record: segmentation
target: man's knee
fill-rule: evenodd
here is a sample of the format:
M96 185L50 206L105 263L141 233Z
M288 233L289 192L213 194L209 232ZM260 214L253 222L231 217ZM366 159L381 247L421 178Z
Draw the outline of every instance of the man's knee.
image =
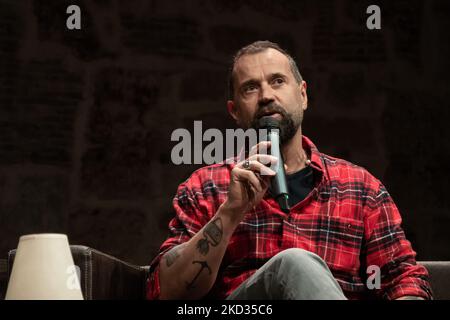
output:
M275 265L281 268L286 269L294 269L302 271L311 270L311 268L316 268L324 264L323 260L316 254L306 250L298 248L290 248L285 250L284 250L277 254L271 259Z

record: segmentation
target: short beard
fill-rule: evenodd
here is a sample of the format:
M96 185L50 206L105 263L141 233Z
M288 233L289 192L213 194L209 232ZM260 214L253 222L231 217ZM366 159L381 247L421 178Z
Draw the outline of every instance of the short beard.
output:
M274 103L271 103L259 109L255 114L253 119L249 126L257 130L261 129L259 122L260 118L267 112L276 112L281 115L280 126L280 141L281 145L282 145L289 141L294 137L300 126L302 122L303 117L301 112L295 119L293 115L287 112L280 106Z

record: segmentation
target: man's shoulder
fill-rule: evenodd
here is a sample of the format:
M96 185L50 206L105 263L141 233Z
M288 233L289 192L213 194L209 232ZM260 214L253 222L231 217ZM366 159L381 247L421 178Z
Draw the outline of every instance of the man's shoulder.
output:
M362 166L353 163L347 160L321 153L320 155L322 159L325 169L330 180L333 181L346 184L350 183L355 184L363 184L372 188L378 188L381 182L365 168Z

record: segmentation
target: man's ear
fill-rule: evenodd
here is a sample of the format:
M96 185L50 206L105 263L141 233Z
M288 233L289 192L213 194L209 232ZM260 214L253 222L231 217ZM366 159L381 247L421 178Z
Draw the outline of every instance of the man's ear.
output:
M299 86L300 87L301 97L302 95L303 104L302 106L303 110L306 110L308 106L307 86L307 83L304 81L302 81Z
M227 109L229 113L236 122L238 121L238 111L236 105L233 100L228 100L227 103Z

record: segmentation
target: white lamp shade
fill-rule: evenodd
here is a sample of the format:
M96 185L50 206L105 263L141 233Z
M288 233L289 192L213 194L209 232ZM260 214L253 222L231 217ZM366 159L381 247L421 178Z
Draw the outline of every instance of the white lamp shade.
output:
M6 300L82 300L83 298L80 287L79 276L77 273L78 268L74 264L68 241L67 236L62 234L33 234L20 237L8 286L6 296Z

